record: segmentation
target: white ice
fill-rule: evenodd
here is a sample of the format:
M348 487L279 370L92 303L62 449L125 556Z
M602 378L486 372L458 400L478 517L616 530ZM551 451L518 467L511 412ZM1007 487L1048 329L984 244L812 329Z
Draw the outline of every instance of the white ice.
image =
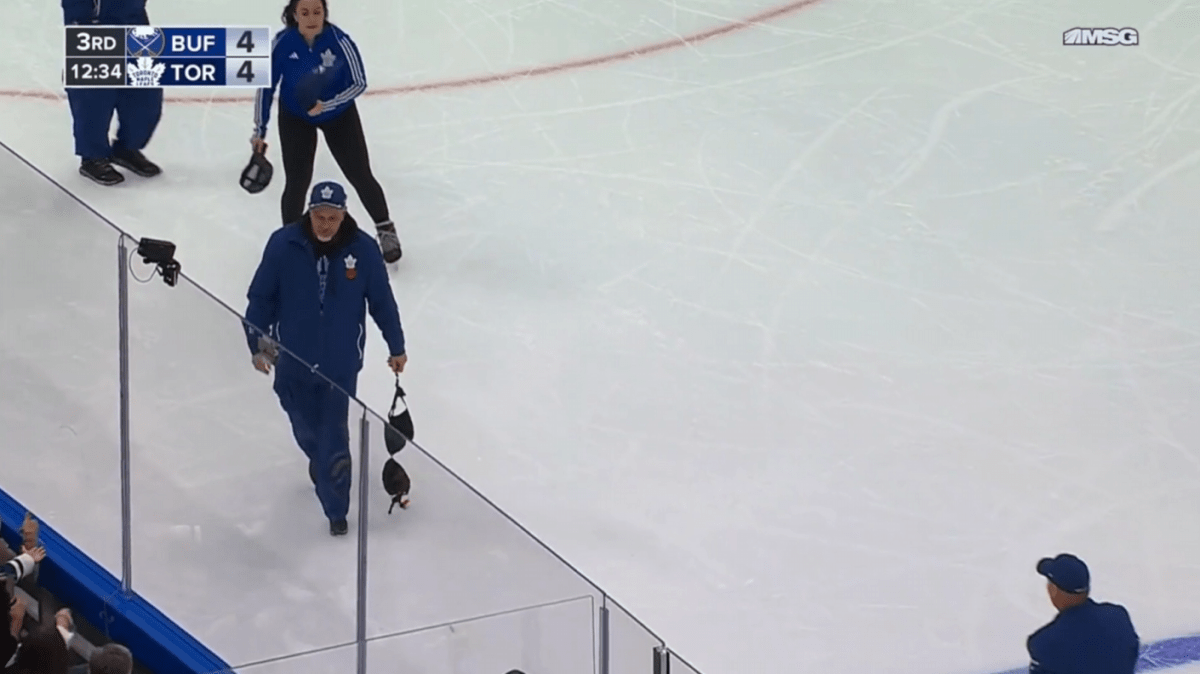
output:
M388 194L407 252L394 281L410 343L409 389L420 442L633 611L703 672L985 673L1021 666L1025 636L1053 615L1033 566L1038 557L1071 550L1092 564L1096 596L1126 604L1147 641L1197 632L1200 487L1200 228L1200 36L1200 0L1037 2L1033 0L827 1L744 31L627 61L481 86L361 99L374 167ZM353 638L353 542L329 540L268 380L252 372L235 321L189 287L132 284L136 588L235 665ZM115 238L94 217L8 157L0 157L4 204L0 305L4 485L117 573ZM374 644L373 663L412 663L425 673L501 673L514 658L536 672L589 671L591 603L585 588L414 453L415 510L389 518L371 501L372 635L546 602L566 603ZM78 177L60 79L60 16L54 3L12 0L4 5L17 63L0 71L2 140L132 234L175 240L186 273L238 310L267 235L277 226L281 174L266 194L250 197L236 186L251 132L251 103L202 100L229 92L173 92L149 154L166 168L163 177L105 190ZM359 42L374 89L537 67L693 34L769 8L767 0L331 2L332 17ZM155 23L276 25L280 2L150 2ZM1063 48L1060 33L1076 25L1138 27L1139 47ZM382 342L373 335L359 393L382 412L391 398ZM623 621L616 673L647 674L643 644ZM352 661L353 649L339 650L263 671L332 671ZM322 150L317 177L340 177Z

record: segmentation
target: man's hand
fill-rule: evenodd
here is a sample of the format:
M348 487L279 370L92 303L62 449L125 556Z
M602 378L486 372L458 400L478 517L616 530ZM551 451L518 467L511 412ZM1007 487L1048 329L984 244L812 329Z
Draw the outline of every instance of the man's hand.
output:
M264 336L260 336L258 340L258 351L253 358L253 363L256 369L265 374L270 374L271 366L276 365L279 355L279 347L274 341Z
M319 101L307 112L311 116L316 116L320 114L324 111L324 107L323 102Z
M406 354L402 354L398 356L393 356L388 359L388 366L396 374L402 373L408 360Z
M261 351L253 356L253 366L259 371L265 374L269 375L271 371L272 360L269 354Z

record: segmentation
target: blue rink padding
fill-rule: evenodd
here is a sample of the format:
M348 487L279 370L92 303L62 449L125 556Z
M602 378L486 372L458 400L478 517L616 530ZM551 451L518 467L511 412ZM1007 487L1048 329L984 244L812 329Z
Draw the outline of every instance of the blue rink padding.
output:
M1136 672L1151 672L1200 662L1200 634L1163 640L1143 646L1137 665ZM996 674L1028 674L1028 666L1010 670Z
M45 523L40 521L40 541L48 554L40 566L37 584L57 597L77 615L105 633L111 640L129 647L138 661L155 674L196 674L233 673L230 666L135 592L130 597L123 594L119 580ZM22 539L19 529L28 509L0 489L0 517L3 521L1 534L12 549L19 551Z

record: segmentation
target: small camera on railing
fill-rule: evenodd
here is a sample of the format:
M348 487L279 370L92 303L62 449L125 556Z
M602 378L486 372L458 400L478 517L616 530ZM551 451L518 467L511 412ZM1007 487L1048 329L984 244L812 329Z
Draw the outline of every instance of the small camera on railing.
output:
M158 272L162 275L165 283L172 287L176 285L181 268L181 264L173 258L176 247L174 243L166 241L146 238L141 238L138 243L137 252L146 264L156 264Z

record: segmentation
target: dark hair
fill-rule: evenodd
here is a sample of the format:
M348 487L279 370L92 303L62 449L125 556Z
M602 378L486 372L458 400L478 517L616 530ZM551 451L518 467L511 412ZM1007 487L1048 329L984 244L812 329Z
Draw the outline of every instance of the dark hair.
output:
M89 660L88 667L89 674L131 674L133 667L133 658L128 648L116 643L109 643L93 652Z
M289 0L283 11L281 18L284 24L290 28L294 28L299 25L294 16L297 4L301 0ZM328 9L327 0L321 0L322 7L326 18L326 22L328 22Z
M24 674L66 674L70 665L69 653L62 636L54 624L38 627L22 640L17 653L14 671Z

